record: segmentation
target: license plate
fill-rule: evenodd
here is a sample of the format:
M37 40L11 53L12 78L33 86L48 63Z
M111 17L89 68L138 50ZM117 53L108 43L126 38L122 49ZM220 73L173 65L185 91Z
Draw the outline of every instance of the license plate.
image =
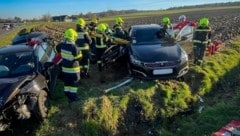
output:
M169 74L173 73L173 69L159 69L157 70L153 70L153 75L160 75Z

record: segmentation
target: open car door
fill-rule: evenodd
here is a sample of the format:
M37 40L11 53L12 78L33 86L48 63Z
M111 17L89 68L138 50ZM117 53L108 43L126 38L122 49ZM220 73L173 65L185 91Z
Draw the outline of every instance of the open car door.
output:
M176 35L175 39L178 41L183 42L188 41L192 41L193 36L194 28L195 27L187 25L181 29Z

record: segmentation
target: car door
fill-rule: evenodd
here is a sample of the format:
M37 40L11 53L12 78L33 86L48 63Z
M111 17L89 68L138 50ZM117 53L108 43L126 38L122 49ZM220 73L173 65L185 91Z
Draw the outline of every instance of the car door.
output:
M42 69L41 73L45 76L48 81L48 86L51 91L54 87L55 86L58 74L58 71L57 66L53 65L53 58L55 55L55 53L52 47L46 43L42 43L44 44L39 45L38 49L38 53L37 53L39 60L41 67L42 65Z
M192 26L187 25L181 29L178 33L176 37L177 41L191 41L193 37L194 27Z

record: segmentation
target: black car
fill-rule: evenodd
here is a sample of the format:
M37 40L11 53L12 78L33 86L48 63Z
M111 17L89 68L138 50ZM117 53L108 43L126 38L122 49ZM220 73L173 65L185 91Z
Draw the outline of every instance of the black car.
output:
M32 38L38 39L42 41L43 42L47 42L47 40L49 37L47 33L43 32L26 32L27 30L25 29L20 30L23 32L19 32L19 33L12 41L12 45L24 44L28 44L28 42L32 40Z
M132 75L136 77L147 79L160 79L177 78L181 77L188 72L189 67L188 66L188 57L185 51L181 47L160 25L154 24L148 24L146 25L137 25L131 26L129 33L131 40L131 44L128 48L129 60L129 70Z
M47 44L43 42L44 43L32 45L27 45L9 46L0 48L0 131L4 131L7 127L8 128L14 119L18 119L20 120L25 119L29 119L33 115L41 120L47 116L48 110L48 95L50 91L55 83L54 67L53 63L51 62L55 54L52 47Z

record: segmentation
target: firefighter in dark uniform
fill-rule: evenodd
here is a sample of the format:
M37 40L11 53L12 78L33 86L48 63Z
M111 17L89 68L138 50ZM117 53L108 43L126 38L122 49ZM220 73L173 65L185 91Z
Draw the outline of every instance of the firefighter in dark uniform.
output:
M56 46L56 50L59 55L60 53L62 58L61 65L62 73L62 77L64 84L64 92L67 97L68 97L69 101L69 103L80 100L79 99L77 93L78 87L78 83L80 79L80 70L79 61L82 57L81 51L79 50L75 44L75 40L77 39L77 34L75 30L73 29L67 29L64 35L65 41Z
M105 33L107 36L107 37L111 37L112 37L112 33L113 33L108 24L106 23L102 23L104 24L106 28ZM110 47L113 43L112 44L112 39L110 38L109 39L107 42L107 47Z
M81 60L80 59L81 76L81 77L85 78L89 78L89 67L90 63L89 58L90 57L89 46L92 42L92 41L88 33L85 28L86 24L85 20L83 18L79 18L77 21L76 26L76 30L78 34L78 37L76 41L76 44L81 51L83 56Z
M209 20L207 18L204 18L200 19L199 25L195 30L193 37L193 44L194 60L194 64L201 65L202 65L203 61L203 59L207 45L211 42L211 28L209 26Z
M162 20L162 25L165 30L170 29L172 29L172 25L169 17L163 17Z
M161 24L163 28L162 31L161 31L158 33L161 38L165 38L166 36L170 38L170 37L174 38L173 29L172 25L170 21L170 18L168 17L163 17L162 19L162 23Z
M123 24L124 22L122 18L121 17L117 17L116 19L116 23L113 27L113 28L114 31L113 36L118 38L125 39L127 38L127 34L125 30L123 28Z
M105 33L106 29L106 26L102 23L97 26L96 41L96 49L97 61L98 71L101 72L104 70L103 69L102 56L107 48L108 37L107 36ZM104 80L103 75L100 75L100 81L103 82L104 82ZM103 73L99 73L101 74Z
M97 18L93 18L89 24L87 26L89 34L91 38L92 42L90 45L90 49L91 53L93 56L96 55L96 39L95 38L96 32L98 21L98 19Z

